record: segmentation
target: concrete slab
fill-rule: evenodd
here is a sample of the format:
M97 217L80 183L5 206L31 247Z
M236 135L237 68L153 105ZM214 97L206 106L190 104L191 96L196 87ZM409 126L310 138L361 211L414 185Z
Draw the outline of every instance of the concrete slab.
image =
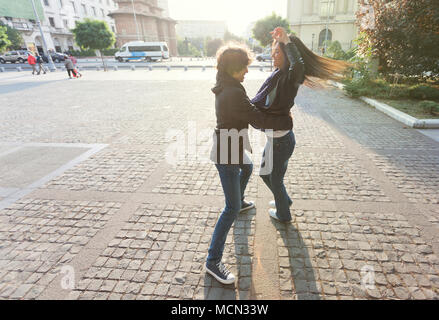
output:
M438 142L439 142L439 129L418 129L417 131L433 139Z
M0 157L0 187L7 188L23 188L31 183L40 179L49 173L55 170L64 164L88 150L87 148L83 148L43 147L34 147L28 146L5 156Z

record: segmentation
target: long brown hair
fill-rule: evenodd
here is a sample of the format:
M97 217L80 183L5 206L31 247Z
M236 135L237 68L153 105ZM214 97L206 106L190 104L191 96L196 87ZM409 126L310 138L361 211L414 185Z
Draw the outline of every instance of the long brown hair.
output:
M293 35L289 35L290 41L294 43L302 56L305 67L305 78L304 85L311 87L322 87L323 81L320 80L339 80L342 78L342 74L352 65L345 61L336 60L317 55L307 48L303 42L297 37ZM284 68L289 68L289 63L285 51L285 47L283 43L278 43L285 56L285 64ZM278 44L274 40L273 45Z

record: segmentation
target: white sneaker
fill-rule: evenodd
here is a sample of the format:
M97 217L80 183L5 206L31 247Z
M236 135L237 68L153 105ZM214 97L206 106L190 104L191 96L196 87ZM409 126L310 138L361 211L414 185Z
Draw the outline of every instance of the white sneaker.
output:
M269 207L275 209L276 209L276 207L275 200L271 200L269 203ZM291 207L293 203L292 201L291 204L289 206Z
M279 219L277 215L277 211L274 209L269 209L269 215L274 219L278 221L283 223L287 223L291 222L291 220L289 221L284 221Z
M277 216L277 214L276 209L269 209L269 215L276 220L280 221L280 220Z
M223 284L231 284L235 282L235 277L222 262L217 263L219 264L213 265L206 265L206 271L210 274L218 281Z

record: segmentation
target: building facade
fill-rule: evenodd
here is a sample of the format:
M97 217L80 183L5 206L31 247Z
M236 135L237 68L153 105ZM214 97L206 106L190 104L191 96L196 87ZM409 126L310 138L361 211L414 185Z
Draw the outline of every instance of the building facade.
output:
M118 8L110 12L109 16L113 18L115 22L117 32L116 36L117 42L117 46L120 47L124 44L131 41L163 41L167 42L171 55L177 55L177 42L175 28L176 21L169 17L168 3L164 0L160 1L156 0L114 0Z
M335 41L339 41L343 49L347 50L354 46L353 40L358 36L358 28L356 25L356 13L358 9L358 0L288 0L287 17L291 29L304 43L309 48L316 52L321 52L324 45L325 39Z
M108 15L111 11L116 9L116 3L112 0L35 0L38 10L45 39L49 50L60 52L75 50L79 50L79 47L75 44L74 37L71 31L74 28L77 21L82 21L87 18L106 21L112 31L117 33L114 20ZM2 11L5 7L0 5L0 20L21 32L27 49L36 50L43 54L43 43L39 29L35 21L31 4L29 0L14 0L15 4L7 10ZM0 2L7 1L11 0L0 0ZM29 16L29 8L32 12Z
M193 20L179 20L176 29L177 36L182 39L187 38L189 39L194 38L205 38L209 37L212 39L218 38L223 39L227 28L225 21L215 21Z

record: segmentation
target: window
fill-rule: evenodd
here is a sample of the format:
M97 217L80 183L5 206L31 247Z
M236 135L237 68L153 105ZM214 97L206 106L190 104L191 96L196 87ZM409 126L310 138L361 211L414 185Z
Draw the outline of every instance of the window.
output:
M154 52L161 52L161 50L160 46L137 46L135 47L128 47L130 52L147 52L145 51Z
M86 6L85 4L82 4L83 12L84 15L87 15L87 11Z
M64 27L67 29L69 29L69 25L68 20L63 20L64 23Z
M50 6L49 1L50 0L44 0L44 5L49 7Z
M59 0L60 9L61 8L63 8L63 0Z
M102 18L103 17L105 17L105 14L104 9L101 9Z
M96 8L92 6L91 8L92 8L93 15L96 16Z
M56 27L55 24L54 18L53 17L49 17L49 22L52 27Z
M323 17L334 16L335 8L335 0L321 0L320 3L320 16Z
M322 30L319 35L319 47L323 47L325 39L329 40L330 42L332 39L332 31L329 29L327 30L328 32L326 36L326 28Z
M168 49L166 45L163 45L163 49L166 53L168 50Z

